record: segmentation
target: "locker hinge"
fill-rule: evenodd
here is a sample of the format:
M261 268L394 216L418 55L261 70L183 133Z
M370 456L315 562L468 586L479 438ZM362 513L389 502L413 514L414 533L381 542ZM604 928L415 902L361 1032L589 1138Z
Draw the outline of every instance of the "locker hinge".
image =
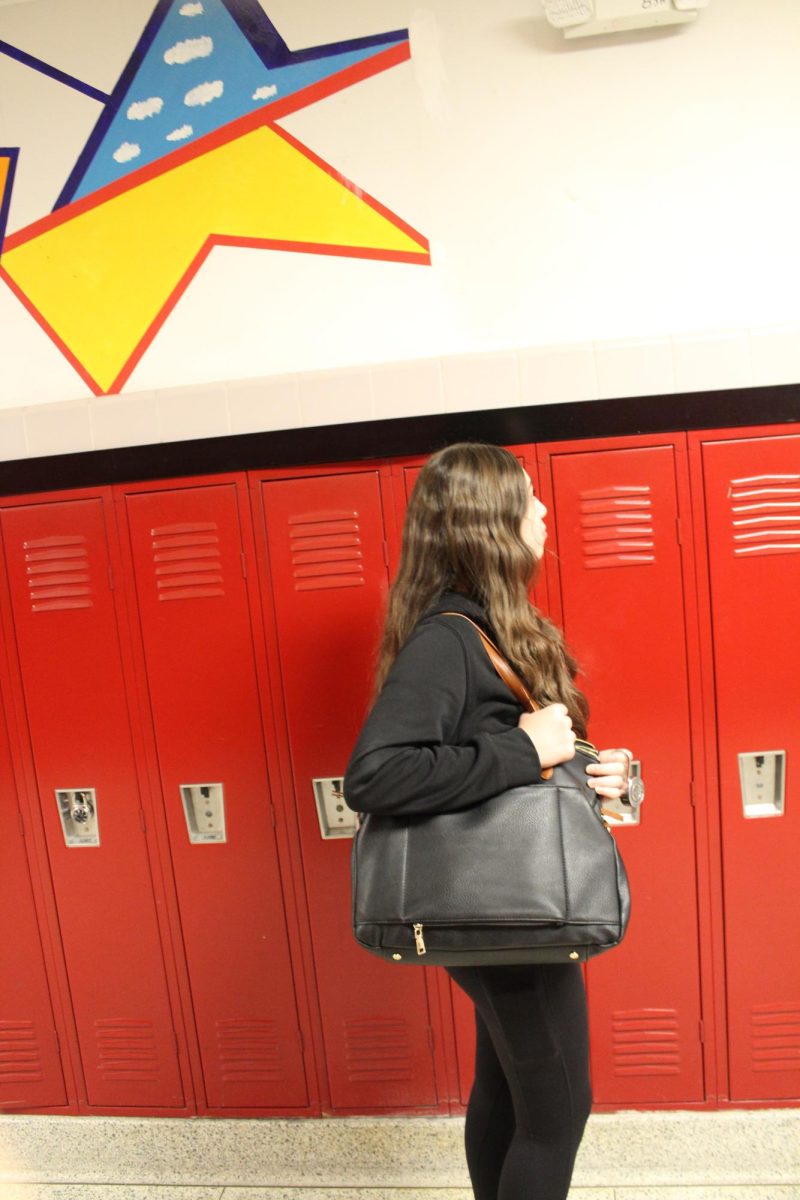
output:
M698 1022L699 1030L699 1040L702 1045L705 1041L704 1034L704 1023L701 1018Z
M693 808L696 807L695 781L691 779L689 784L689 788L690 804Z
M245 554L242 551L240 555L241 558L242 574L245 579L247 578L247 563Z
M387 568L389 567L389 553L388 544L385 538L382 542L383 555L384 559L384 563Z
M680 517L676 517L676 529L677 541L679 545L683 546L682 526Z
M270 801L270 814L273 831L276 829L276 815L274 806Z
M108 562L107 566L109 586L109 589L113 591L115 586L112 566Z
M298 1026L297 1031L297 1036L300 1048L301 1057L305 1057L305 1042L302 1030Z
M19 827L20 836L25 837L25 830L23 817L21 812L18 808L17 812Z
M177 1032L173 1026L172 1030L175 1044L176 1056L180 1058L181 1047L179 1039Z
M432 1055L434 1052L435 1041L434 1038L434 1033L433 1028L429 1026L426 1031L429 1048Z
M53 1026L53 1034L55 1042L57 1053L59 1058L61 1058L61 1047L59 1034L57 1028Z
M139 814L140 824L143 834L146 834L146 823L144 810L140 807Z

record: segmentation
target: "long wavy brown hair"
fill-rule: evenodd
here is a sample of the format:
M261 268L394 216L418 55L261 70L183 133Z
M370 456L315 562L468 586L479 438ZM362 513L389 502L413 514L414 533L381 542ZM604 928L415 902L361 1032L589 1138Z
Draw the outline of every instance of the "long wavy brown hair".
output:
M421 470L407 507L398 572L389 594L387 614L376 667L375 694L379 692L396 657L420 618L445 590L456 590L482 603L497 634L501 648L542 706L556 701L566 705L578 736L586 737L587 699L574 683L577 666L558 629L531 604L528 593L540 563L521 536L521 524L528 506L528 480L516 457L502 447L484 443L456 443L433 454Z

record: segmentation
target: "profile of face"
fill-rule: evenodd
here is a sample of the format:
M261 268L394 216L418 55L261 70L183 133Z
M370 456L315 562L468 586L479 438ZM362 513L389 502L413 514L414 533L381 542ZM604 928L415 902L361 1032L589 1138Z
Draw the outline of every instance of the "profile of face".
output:
M529 494L526 512L522 520L520 532L522 539L531 549L537 560L542 557L547 536L547 531L544 519L547 513L545 505L535 496L530 476L525 472Z

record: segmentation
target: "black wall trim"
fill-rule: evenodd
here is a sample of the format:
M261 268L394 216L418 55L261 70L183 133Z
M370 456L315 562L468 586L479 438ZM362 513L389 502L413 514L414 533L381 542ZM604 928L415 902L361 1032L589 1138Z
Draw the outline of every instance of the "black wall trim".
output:
M0 495L11 495L205 474L343 462L429 453L448 443L463 440L480 440L504 444L512 444L800 422L800 384L769 387L555 404L332 425L148 445L0 462Z

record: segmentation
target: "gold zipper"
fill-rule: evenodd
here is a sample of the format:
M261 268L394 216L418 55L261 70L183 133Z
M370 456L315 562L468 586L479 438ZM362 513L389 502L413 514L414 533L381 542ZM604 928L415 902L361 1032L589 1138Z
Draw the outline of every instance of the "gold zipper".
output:
M576 738L575 743L576 749L596 761L599 761L599 755L597 749L594 744L584 739Z
M426 948L423 935L423 925L420 923L414 923L413 928L417 954L421 956L426 954Z

